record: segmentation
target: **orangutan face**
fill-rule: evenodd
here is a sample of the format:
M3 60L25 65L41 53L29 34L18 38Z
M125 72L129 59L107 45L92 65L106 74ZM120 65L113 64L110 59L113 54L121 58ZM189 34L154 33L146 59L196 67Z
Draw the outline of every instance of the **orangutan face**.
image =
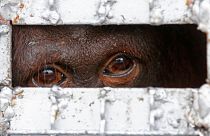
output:
M187 26L185 30L178 32L178 27L173 28L163 27L141 26L133 26L13 26L13 86L38 87L50 87L55 84L64 87L101 87L105 86L118 87L143 87L148 86L171 87L199 87L205 80L206 76L205 47L205 35L195 31L195 26ZM194 37L198 37L199 42L191 41ZM190 32L196 32L193 34Z

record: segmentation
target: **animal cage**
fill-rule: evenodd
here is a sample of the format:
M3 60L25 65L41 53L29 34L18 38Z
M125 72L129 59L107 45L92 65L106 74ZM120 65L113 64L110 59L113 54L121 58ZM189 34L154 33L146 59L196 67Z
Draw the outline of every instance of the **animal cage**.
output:
M44 135L61 136L82 135L93 136L98 135L135 136L144 135L153 136L158 135L162 136L175 135L184 135L197 136L210 135L210 85L209 87L210 78L210 0L107 0L29 0L0 0L0 84L1 88L0 95L0 135L5 136L14 136L33 135L37 136ZM114 88L107 87L103 88L61 88L57 86L50 88L12 88L12 76L11 51L12 45L11 38L13 25L71 25L73 24L107 25L114 24L118 25L127 24L149 24L153 25L170 24L197 24L199 30L207 34L207 69L208 74L206 83L199 88Z

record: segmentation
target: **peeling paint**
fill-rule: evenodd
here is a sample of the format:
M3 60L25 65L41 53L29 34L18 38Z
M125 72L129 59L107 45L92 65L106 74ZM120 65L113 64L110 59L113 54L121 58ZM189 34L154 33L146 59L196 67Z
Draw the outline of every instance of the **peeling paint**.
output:
M63 90L62 88L55 85L55 87L54 85L51 89L50 95L49 93L49 98L51 102L51 128L54 129L55 121L56 121L58 116L67 108L68 104L68 103L71 99L72 94L68 91ZM66 118L64 117L62 116L62 118Z
M0 35L8 34L9 30L10 30L9 26L5 25L0 25Z
M19 6L20 9L23 9L25 7L24 3L20 3Z
M194 92L194 98L193 102L195 107L188 112L187 119L188 119L190 124L195 128L198 129L204 133L207 133L205 132L210 131L210 108L209 104L210 100L210 89L209 85L205 84L207 85L203 85L197 92Z
M10 126L9 125L10 120L14 117L15 114L11 104L13 96L13 90L8 87L3 87L0 91L0 114L1 112L0 117L0 133L5 133L7 129L9 129Z
M42 15L42 18L46 20L47 21L48 21L53 24L56 24L59 20L59 14L55 11L46 10Z
M192 5L194 0L185 0L185 4L188 6L191 6Z
M192 18L198 25L198 29L204 32L210 32L210 2L209 0L205 0L199 1L201 0L195 0L195 1L192 7L192 16L193 14Z
M11 26L9 25L4 24L0 24L0 57L1 55L0 60L0 65L4 67L1 67L0 70L0 85L3 86L3 85L7 86L11 86Z
M163 13L161 12L163 12L160 6L161 5L157 5L158 2L153 0L150 0L150 23L153 24L160 25L161 24L163 20L163 15L162 17Z
M55 0L49 0L48 4L49 2L49 4L48 8L41 14L42 18L47 21L51 23L52 24L57 24L60 18L60 16L58 12L56 10Z
M19 22L20 18L20 16L18 15L13 19L12 23L13 21L13 24L17 24Z
M112 11L112 6L118 1L114 0L101 0L99 4L99 6L96 12L98 14L96 14L98 21L99 19L99 24L101 24L106 23L109 19L113 18L113 15L111 11Z
M179 92L175 89L171 89L170 91L163 89L149 88L149 91L151 99L150 101L151 109L150 118L151 130L169 132L167 131L173 132L179 130L179 132L185 132L189 131L187 119L186 121L185 117L185 112L187 112L190 108L192 104L193 103L189 100L192 98L192 94L191 90L187 90L187 88L184 92L183 90Z
M8 25L9 23L9 21L8 21L0 15L0 24L3 24Z
M190 9L187 4L186 6L186 1L182 0L151 0L149 1L150 9L150 24L156 25L165 24L176 24L179 22L179 24L190 23L192 23L191 18ZM176 21L177 23L175 23Z

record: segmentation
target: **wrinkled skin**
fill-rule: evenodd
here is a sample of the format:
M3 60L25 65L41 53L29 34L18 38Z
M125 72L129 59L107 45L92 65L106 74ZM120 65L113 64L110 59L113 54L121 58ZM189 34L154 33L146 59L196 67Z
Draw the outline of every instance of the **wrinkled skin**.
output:
M120 87L144 87L148 86L161 87L198 87L204 83L206 78L205 39L205 35L196 31L196 26L164 26L160 27L144 26L139 26L133 25L135 26L14 26L13 31L13 86L36 86L30 82L33 75L39 71L42 66L56 63L57 64L65 67L66 74L67 78L63 84L60 85L63 87L101 87L105 86ZM131 57L138 65L133 77L122 79L116 78L124 83L115 84L111 77L110 79L103 78L103 70L108 60L117 53L122 53ZM128 81L124 82L127 79Z

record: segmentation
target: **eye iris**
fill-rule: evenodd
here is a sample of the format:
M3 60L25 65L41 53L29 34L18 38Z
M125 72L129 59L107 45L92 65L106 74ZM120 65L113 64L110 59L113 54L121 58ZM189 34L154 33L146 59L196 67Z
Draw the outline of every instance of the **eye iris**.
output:
M116 74L120 75L118 74L123 74L130 70L130 67L131 69L133 65L133 61L128 57L124 55L120 55L116 57L107 67L104 71L104 74Z

